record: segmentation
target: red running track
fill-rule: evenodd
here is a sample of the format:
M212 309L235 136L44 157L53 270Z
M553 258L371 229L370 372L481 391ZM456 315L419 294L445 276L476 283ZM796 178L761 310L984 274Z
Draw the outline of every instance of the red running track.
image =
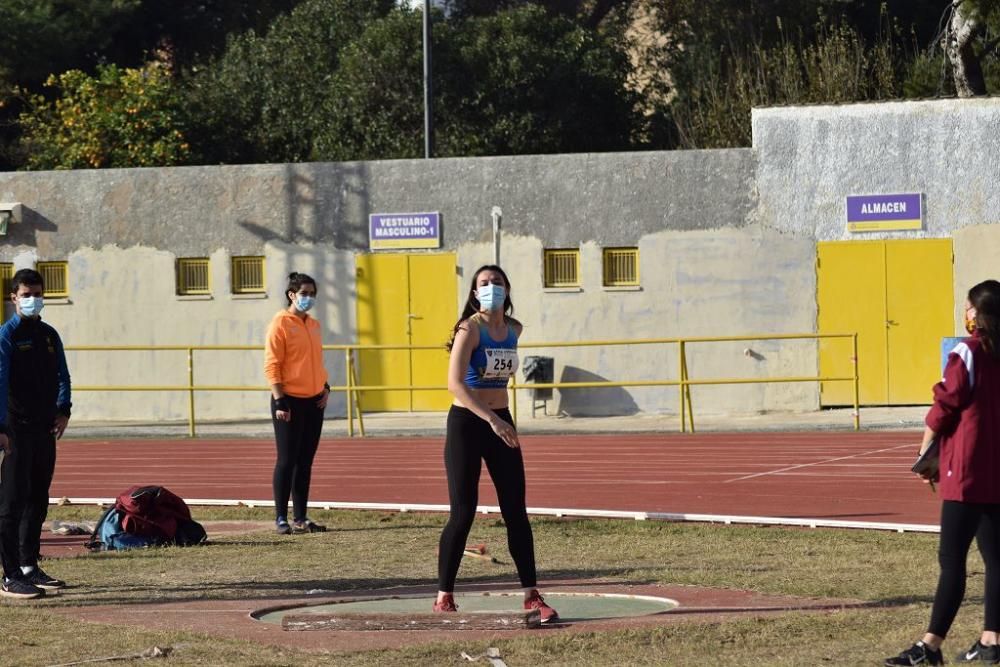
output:
M920 437L916 432L876 432L656 434L522 436L530 507L760 516L937 525L940 499L909 472ZM270 500L275 447L270 440L61 440L52 497L111 497L132 484L158 484L190 499ZM311 501L448 504L441 438L374 438L370 439L326 439L320 444L312 475ZM496 506L496 498L484 467L479 504Z

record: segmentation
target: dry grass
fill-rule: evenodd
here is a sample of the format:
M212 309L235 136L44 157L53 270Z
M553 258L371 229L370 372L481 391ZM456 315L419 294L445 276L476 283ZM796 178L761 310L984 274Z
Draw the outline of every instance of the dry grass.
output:
M723 622L693 622L662 628L588 634L548 633L523 635L496 643L509 666L539 662L556 665L611 665L706 664L740 665L869 664L906 646L925 626L936 577L936 535L677 524L625 521L534 519L533 523L541 578L588 577L635 583L692 584L755 590L766 593L863 599L873 604L870 608ZM170 600L286 597L313 589L344 590L403 585L433 585L436 571L435 548L444 519L441 515L332 512L314 516L332 529L329 533L286 538L264 530L220 538L203 547L100 554L49 561L46 570L79 585L59 596L26 604L0 601L0 627L4 636L0 665L39 665L136 652L153 645L181 645L178 651L162 664L295 665L460 664L459 652L485 649L466 640L402 650L330 655L287 648L270 648L197 636L94 625L65 619L51 610L59 606L121 605ZM504 564L463 563L460 581L515 581L514 570L506 555L504 527L496 518L479 518L469 540L486 542ZM981 616L982 565L974 556L970 569L969 599L955 627L956 652L974 639ZM199 519L268 520L265 511L240 508L195 511ZM96 519L94 508L56 508L50 518Z

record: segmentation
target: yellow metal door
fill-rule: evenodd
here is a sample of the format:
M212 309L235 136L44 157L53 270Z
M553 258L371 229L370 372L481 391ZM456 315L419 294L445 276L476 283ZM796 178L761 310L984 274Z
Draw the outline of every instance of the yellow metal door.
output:
M456 288L456 258L454 254L417 254L409 256L410 314L410 342L416 346L434 346L432 350L414 350L411 357L411 375L414 386L443 386L447 384L448 355L445 346L457 317L455 292ZM415 411L429 411L446 410L452 401L451 396L446 389L438 390L417 390L413 392L411 409Z
M448 358L444 346L456 318L455 279L456 256L452 253L440 254L381 254L356 256L358 343L364 345L436 346L434 350L372 350L359 353L359 380L362 385L397 386L446 386ZM444 410L452 402L446 389L434 390L367 391L361 394L361 406L364 411L407 411Z
M888 403L897 405L930 403L932 399L931 386L940 379L940 347L942 337L953 335L953 274L952 245L950 239L929 239L925 240L895 240L886 242L887 345L888 353Z
M409 345L408 327L409 299L408 261L405 254L356 255L356 274L358 343L364 345ZM411 382L409 351L404 349L360 351L358 359L359 381L363 386L409 386ZM364 411L408 411L410 407L410 391L369 391L360 393L361 406Z
M858 333L860 401L865 404L886 404L888 399L886 314L885 243L880 241L822 242L817 244L817 293L819 333ZM849 339L821 339L819 350L820 374L824 377L847 377L853 375L852 347ZM835 381L821 383L821 404L825 406L854 404L852 382Z

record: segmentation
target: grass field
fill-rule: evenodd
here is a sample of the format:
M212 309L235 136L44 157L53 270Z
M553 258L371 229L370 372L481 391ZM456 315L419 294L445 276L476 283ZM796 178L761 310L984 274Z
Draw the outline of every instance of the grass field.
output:
M533 523L540 578L585 577L633 583L691 584L789 595L862 599L870 607L829 612L791 613L767 618L719 622L694 621L658 628L584 634L530 633L494 642L508 665L800 665L871 665L909 645L925 628L937 573L935 535L599 520L534 519ZM179 647L168 659L152 663L175 665L391 665L470 664L459 658L461 651L480 652L487 646L464 639L404 650L329 654L296 649L293 638L281 649L196 635L104 626L69 620L52 611L61 606L111 605L189 599L240 599L299 594L311 589L344 590L406 585L433 585L436 579L435 547L445 516L341 511L316 513L313 518L328 525L330 532L286 538L267 531L222 537L202 547L96 554L45 562L46 571L77 585L58 596L33 602L0 601L0 665L45 665L138 652L154 645ZM506 548L504 527L497 518L478 518L469 542L486 542L503 564L464 561L459 582L517 581ZM982 565L976 553L970 557L968 596L945 652L956 653L977 638L982 614ZM268 520L265 509L195 509L198 520ZM54 508L49 519L97 519L97 508Z

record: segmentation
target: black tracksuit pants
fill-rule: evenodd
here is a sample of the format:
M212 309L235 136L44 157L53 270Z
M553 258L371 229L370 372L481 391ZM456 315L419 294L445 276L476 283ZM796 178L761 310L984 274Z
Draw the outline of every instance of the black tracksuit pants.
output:
M276 440L277 458L273 476L273 488L276 517L288 517L288 505L290 495L293 503L294 520L304 520L307 516L307 507L313 461L317 451L323 425L324 411L315 404L322 396L299 398L286 395L285 399L291 412L291 421L282 421L275 418L275 401L271 399L271 411Z
M50 488L56 461L56 438L51 432L51 426L11 424L9 436L14 450L5 456L0 469L0 562L6 577L20 576L20 566L36 566L39 558L41 528L47 516Z
M484 462L495 486L503 519L506 526L509 550L516 566L522 587L534 587L537 583L532 530L526 512L525 472L521 449L509 447L495 434L489 424L466 408L452 406L448 414L444 455L450 502L450 515L439 541L439 590L452 593L468 535L475 518L482 462ZM509 411L505 409L495 411L501 419L513 424Z
M966 561L974 536L985 565L984 600L984 631L1000 631L1000 505L967 503L955 501L944 501L942 505L939 548L940 577L934 601L928 632L945 638L964 598L966 586Z

